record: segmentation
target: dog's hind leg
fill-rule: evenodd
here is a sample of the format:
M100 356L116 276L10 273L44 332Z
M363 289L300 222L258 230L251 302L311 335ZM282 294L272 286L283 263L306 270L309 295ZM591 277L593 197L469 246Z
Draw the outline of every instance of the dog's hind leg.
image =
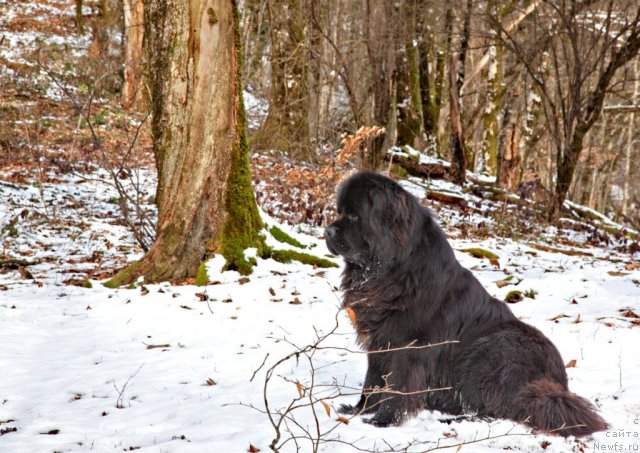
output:
M530 425L534 428L566 436L571 435L581 436L605 429L607 425L589 402L568 390L566 373L559 353L553 344L538 330L524 324L513 323L510 327L481 338L467 348L458 368L458 381L456 386L464 407L476 411L478 415L505 418Z

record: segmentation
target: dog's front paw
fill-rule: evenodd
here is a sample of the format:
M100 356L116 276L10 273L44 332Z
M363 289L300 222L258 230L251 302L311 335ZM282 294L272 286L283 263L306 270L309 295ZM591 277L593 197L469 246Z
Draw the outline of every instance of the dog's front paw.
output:
M341 404L339 408L337 410L338 413L346 415L356 415L360 413L361 408L348 404Z
M363 419L363 422L373 425L377 427L385 427L397 425L401 422L400 417L396 417L391 413L383 411L379 411L372 417L367 419Z
M364 418L361 420L365 423L370 424L377 427L383 427L381 428L392 426L392 422L388 420L382 419L377 418L379 417L374 416L373 417L366 419Z

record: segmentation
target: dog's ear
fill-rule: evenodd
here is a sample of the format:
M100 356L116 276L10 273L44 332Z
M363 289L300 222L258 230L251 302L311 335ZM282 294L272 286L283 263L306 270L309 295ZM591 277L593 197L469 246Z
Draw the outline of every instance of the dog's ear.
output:
M374 238L391 238L393 243L388 245L391 247L402 247L406 242L411 232L412 221L413 217L414 203L410 195L396 183L391 181L386 182L382 185L377 187L369 193L371 207L371 211L369 217L370 227ZM380 244L385 248L384 244Z

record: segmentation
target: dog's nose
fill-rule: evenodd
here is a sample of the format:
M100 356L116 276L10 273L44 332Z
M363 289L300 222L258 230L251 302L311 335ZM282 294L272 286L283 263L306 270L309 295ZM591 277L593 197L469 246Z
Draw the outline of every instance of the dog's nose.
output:
M325 232L325 236L331 238L332 238L336 235L337 229L335 226L330 226L326 228Z

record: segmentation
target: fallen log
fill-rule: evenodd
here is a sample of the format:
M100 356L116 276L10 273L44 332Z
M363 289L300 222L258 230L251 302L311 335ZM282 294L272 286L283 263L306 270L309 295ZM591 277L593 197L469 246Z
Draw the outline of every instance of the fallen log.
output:
M539 250L552 253L559 253L571 256L588 256L590 257L595 256L590 252L572 249L563 249L544 245L535 243L527 243L526 246Z
M19 259L0 259L0 268L15 269L19 269L17 268L22 267L31 266L37 264L36 262L30 262L25 260Z
M427 179L444 179L448 177L448 166L438 163L420 163L417 158L406 157L395 154L386 154L384 158L385 160L390 162L407 171L408 174Z
M495 201L506 201L513 204L527 204L517 195L502 188L490 185L475 185L471 186L467 186L463 188L463 192L467 193L470 192L478 197Z
M449 204L463 205L467 205L467 200L462 196L454 193L448 192L442 192L427 190L426 195L427 199L433 200Z
M465 185L462 189L462 193L471 193L480 198L497 202L505 202L528 208L540 214L546 210L546 203L520 196L495 185L490 182L481 180L468 174L467 179L472 185ZM394 153L387 153L383 159L405 170L409 175L426 179L440 179L451 180L449 172L449 166L444 163L435 162L421 163L417 157L408 157ZM611 234L622 234L633 240L640 240L640 235L624 227L619 228L612 224L607 223L607 218L603 215L590 209L567 201L563 207L563 211L579 221L586 221L596 228ZM450 192L434 191L428 187L424 186L427 191L426 198L448 204L467 206L467 201L463 196Z

